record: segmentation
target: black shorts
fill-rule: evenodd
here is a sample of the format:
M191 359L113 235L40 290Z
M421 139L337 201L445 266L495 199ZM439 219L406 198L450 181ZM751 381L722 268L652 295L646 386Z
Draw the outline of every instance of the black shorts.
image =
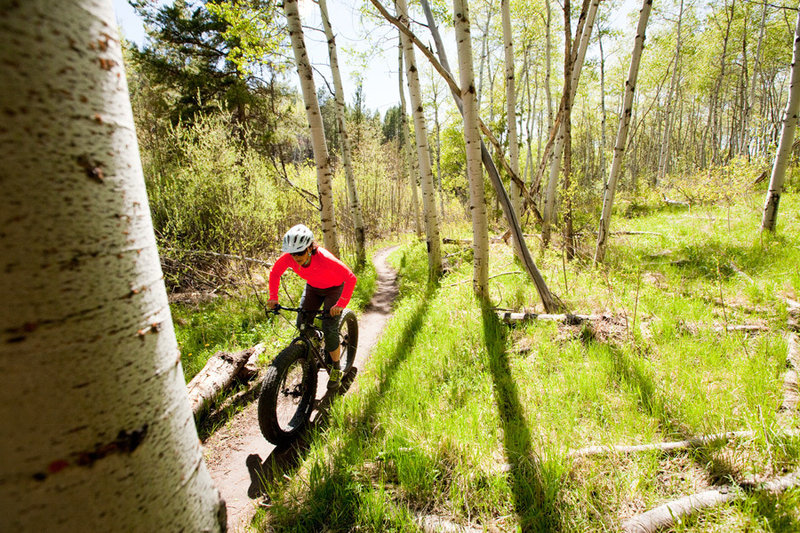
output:
M329 311L338 301L343 291L344 284L328 288L322 289L306 284L300 302L300 307L305 310L315 312L319 310L321 305L324 311ZM328 317L321 320L325 339L325 347L326 351L331 352L337 348L340 342L338 332L340 316ZM309 313L308 315L298 314L298 323L298 328L303 320L311 323L313 314Z

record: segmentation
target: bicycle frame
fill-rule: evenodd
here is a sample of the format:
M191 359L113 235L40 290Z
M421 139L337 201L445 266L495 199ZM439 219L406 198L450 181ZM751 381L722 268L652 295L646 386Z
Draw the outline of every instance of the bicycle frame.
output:
M313 322L308 322L302 321L299 328L295 322L294 326L300 334L292 340L290 344L301 342L305 345L307 353L311 353L318 366L329 372L328 364L326 364L327 354L324 350L324 346L323 342L324 334L322 330ZM301 308L291 308L277 305L270 311L274 314L278 314L278 311L285 310L295 312L299 315L313 313L313 319L322 318L329 316L327 312L305 310Z

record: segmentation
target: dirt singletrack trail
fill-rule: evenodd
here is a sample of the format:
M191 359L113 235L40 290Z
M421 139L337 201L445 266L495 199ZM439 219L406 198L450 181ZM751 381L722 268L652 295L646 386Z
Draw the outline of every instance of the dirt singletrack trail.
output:
M235 533L246 532L255 512L259 491L259 476L271 457L275 459L275 447L264 439L260 431L257 416L257 401L254 401L205 441L204 445L206 462L216 485L227 505L228 531ZM359 317L359 339L354 368L350 381L365 364L392 312L392 305L397 295L397 273L385 262L388 255L398 247L394 246L379 250L372 259L377 273L376 291L369 305ZM317 396L323 403L330 400L325 393L326 378L321 380Z

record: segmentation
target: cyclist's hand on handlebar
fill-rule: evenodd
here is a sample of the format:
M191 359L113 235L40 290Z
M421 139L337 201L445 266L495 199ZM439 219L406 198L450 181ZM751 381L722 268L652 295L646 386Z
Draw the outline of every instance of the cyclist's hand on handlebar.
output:
M343 309L342 307L335 305L334 306L330 308L329 313L331 316L338 316L342 313Z
M278 301L276 300L269 300L266 305L272 311L276 311L279 306Z

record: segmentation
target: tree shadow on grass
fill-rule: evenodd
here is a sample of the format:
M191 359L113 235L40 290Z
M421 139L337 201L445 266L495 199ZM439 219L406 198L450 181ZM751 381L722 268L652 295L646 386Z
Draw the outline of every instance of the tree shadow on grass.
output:
M635 395L639 408L658 422L666 441L690 439L699 436L683 421L680 411L673 408L667 399L658 392L652 377L635 359L627 354L619 347L608 345L615 373L630 386ZM746 464L738 464L728 455L718 452L720 447L725 446L723 441L691 449L688 453L697 465L706 471L713 484L724 484L743 478Z
M310 465L306 498L301 502L278 503L272 508L270 530L318 530L324 527L334 531L347 531L353 529L362 492L350 466L350 457L360 457L359 451L366 441L374 436L377 424L375 419L386 392L392 388L394 376L413 350L417 335L425 323L430 301L435 297L438 287L432 285L420 298L412 313L412 317L400 332L398 342L392 353L385 356L378 370L378 383L376 387L359 393L362 397L360 412L358 416L346 422L348 429L344 439L330 455L331 468L324 468L319 464ZM280 490L283 476L288 476L301 465L316 438L325 439L317 431L305 432L297 450L288 450L277 455L274 463L261 465L261 473L254 469L255 478L261 485L260 490ZM316 428L324 427L327 422L315 423Z
M505 348L506 329L497 316L487 305L482 308L483 328L495 398L498 408L503 431L505 452L510 465L510 479L514 502L514 507L523 531L552 531L558 529L559 519L559 511L556 505L556 500L560 484L560 476L558 469L543 462L534 453L530 435L520 402L517 386L512 377Z

